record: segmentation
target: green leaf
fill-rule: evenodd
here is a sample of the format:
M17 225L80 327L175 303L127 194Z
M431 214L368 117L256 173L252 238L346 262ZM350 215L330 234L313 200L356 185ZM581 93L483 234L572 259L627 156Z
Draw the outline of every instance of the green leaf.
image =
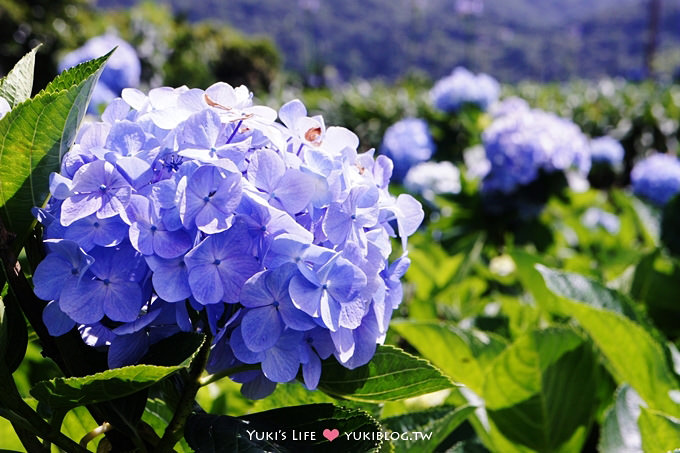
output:
M680 415L680 407L670 398L671 392L678 389L679 384L666 358L663 345L645 328L619 313L580 302L564 300L569 304L569 313L586 331L606 359L605 364L619 384L629 383L651 408L676 416ZM563 273L543 267L537 268L547 281ZM587 301L591 295L584 294L578 299Z
M397 333L408 341L425 358L431 362L455 382L463 383L477 393L481 394L484 377L484 370L494 357L505 348L505 343L495 337L479 331L463 330L449 323L402 321L392 321L391 326Z
M36 399L54 409L68 409L74 407L118 399L136 393L149 387L182 369L188 367L200 347L200 343L189 357L178 355L176 360L181 361L178 365L170 366L146 365L136 365L108 370L92 375L82 377L58 378L37 383L30 392Z
M352 370L347 369L333 359L325 360L322 366L321 379L317 388L332 396L350 400L377 403L405 399L449 388L453 386L452 382L428 362L409 354L398 348L391 346L379 346L372 360L367 364Z
M629 385L623 385L617 390L614 403L606 413L601 428L598 450L603 453L632 452L637 452L641 451L642 443L637 421L640 414L640 407L643 401L635 391Z
M0 452L5 451L26 451L22 444L10 422L4 418L0 417Z
M668 415L647 409L643 407L640 414L638 421L642 438L642 443L643 451L648 452L667 452L676 451L680 446L680 420L668 416Z
M44 90L33 98L17 106L0 120L0 213L6 229L18 235L18 240L15 246L20 246L33 225L34 219L30 211L30 207L43 205L49 193L49 176L51 172L58 171L61 157L71 146L75 138L78 127L84 116L94 87L98 80L108 55L78 66L62 74Z
M539 451L556 451L562 445L571 440L581 426L588 427L594 411L597 376L596 361L590 345L569 328L553 327L543 330L533 331L521 337L496 357L487 374L482 395L486 403L487 412L498 428L507 438Z
M476 409L471 406L463 406L458 408L443 406L427 410L399 416L387 418L381 421L382 425L394 433L407 434L407 439L397 439L390 437L397 453L416 451L426 453L434 452L439 445Z
M161 398L152 398L148 398L142 418L142 420L152 427L157 436L162 437L166 428L172 419L175 411ZM173 448L177 453L190 453L193 451L189 446L183 437Z
M634 321L640 322L641 319L633 308L633 303L626 297L622 294L616 291L605 287L595 281L588 278L580 274L557 271L552 270L538 263L535 267L542 277L548 289L554 294L561 297L575 301L582 302L592 307L613 312L618 313Z
M340 452L377 452L381 447L382 434L380 424L366 413L359 410L348 409L327 404L314 404L281 408L249 415L240 418L205 414L195 414L188 419L185 431L185 436L189 445L197 451L208 453L247 451L253 452L268 451L291 453L300 451L329 453ZM339 435L332 441L327 440L323 435L324 430L336 430Z
M9 104L12 108L30 98L33 85L34 70L35 62L35 54L42 45L38 45L22 58L6 76L0 80L0 96L7 100Z
M1 367L5 359L8 343L8 325L5 308L5 304L0 296L0 365Z
M518 277L525 288L529 291L533 298L539 306L549 311L559 313L560 309L559 302L555 296L548 289L540 274L535 267L538 264L543 262L539 258L529 253L523 251L515 250L510 253L517 267Z

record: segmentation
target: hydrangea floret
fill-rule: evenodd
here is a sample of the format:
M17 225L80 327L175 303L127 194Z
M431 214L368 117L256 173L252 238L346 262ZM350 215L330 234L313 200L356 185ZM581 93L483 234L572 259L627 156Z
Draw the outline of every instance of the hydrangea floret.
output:
M389 157L392 161L394 165L393 174L395 181L402 181L411 167L420 163L429 160L435 152L435 146L427 122L419 118L405 118L390 126L385 133L380 148L380 153Z
M656 153L644 158L635 165L631 172L631 184L634 193L647 199L658 205L664 205L674 196L680 192L680 159L672 155L660 153Z
M49 302L42 317L52 335L61 335L76 327L87 345L107 349L110 368L137 363L153 343L181 331L210 331L213 342L207 369L212 374L250 363L257 368L231 376L251 398L267 396L279 382L294 380L300 371L309 390L318 387L322 361L332 356L349 369L367 363L385 337L390 317L402 300L401 278L407 269L406 238L415 232L425 216L419 203L407 193L394 197L387 188L394 167L388 156L357 152L358 137L346 128L325 125L321 116L309 116L304 105L296 99L276 110L255 104L247 87L217 83L206 89L156 87L147 94L129 88L108 105L99 122L85 123L59 171L50 178L51 199L47 207L34 212L43 225L47 256L35 270L35 294ZM394 260L391 237L401 237L403 253Z
M591 164L589 145L587 138L573 122L541 110L523 108L509 109L505 114L499 114L481 136L490 168L483 181L482 190L486 192L511 193L520 186L526 185L535 180L541 170L549 173L557 171L574 171L583 176L588 174Z
M451 74L437 81L429 93L431 101L435 108L450 113L456 112L462 108L466 104L474 105L484 111L486 110L497 101L500 95L500 85L496 79L485 73L474 74L464 67L456 67Z

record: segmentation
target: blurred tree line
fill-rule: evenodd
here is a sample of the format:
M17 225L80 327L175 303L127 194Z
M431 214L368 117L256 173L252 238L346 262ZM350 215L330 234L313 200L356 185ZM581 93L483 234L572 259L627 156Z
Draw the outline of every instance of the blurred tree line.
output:
M281 67L281 57L273 43L265 38L247 37L227 25L211 21L189 22L185 16L172 13L168 7L151 2L142 3L129 9L111 10L97 9L89 0L0 0L0 74L4 74L30 49L42 42L43 48L36 57L36 79L34 85L36 91L41 89L57 74L57 63L64 54L84 44L89 38L109 32L114 32L137 48L142 64L142 82L147 88L163 85L205 88L216 81L224 81L236 86L244 83L254 92L267 91Z

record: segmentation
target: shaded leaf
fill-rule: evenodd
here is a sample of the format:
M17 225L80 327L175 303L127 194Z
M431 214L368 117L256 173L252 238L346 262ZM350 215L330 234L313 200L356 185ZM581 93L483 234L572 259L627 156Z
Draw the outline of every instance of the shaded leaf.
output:
M6 228L19 236L18 246L30 230L34 221L29 207L43 205L49 193L49 176L51 172L58 171L62 155L72 146L78 127L85 114L92 91L98 80L108 55L83 64L64 73L44 90L33 98L17 106L0 120L0 215Z
M427 361L409 354L398 348L391 346L379 346L372 360L367 364L352 370L347 369L333 359L327 360L323 363L321 378L318 388L324 392L335 397L358 401L376 403L388 401L394 401L421 395L452 387L452 382Z
M181 369L188 367L198 350L198 347L190 357L179 356L175 359L181 363L171 366L145 365L136 365L108 370L92 375L82 377L58 378L37 383L30 392L36 399L54 409L63 409L118 399L145 389L151 386Z
M679 384L666 358L663 345L645 328L619 313L592 306L582 302L566 301L569 305L570 314L583 327L604 356L606 365L619 384L629 383L650 407L672 415L680 415L680 407L670 398L671 392L678 389ZM537 267L546 280L563 273L543 267ZM585 293L579 300L589 300L590 296Z
M539 451L555 451L572 439L579 429L588 427L594 411L597 374L595 358L590 345L570 329L555 327L528 333L517 340L499 355L487 372L483 394L489 416L501 432L509 439Z
M408 439L397 439L390 437L396 453L415 451L427 453L436 451L437 446L443 441L476 409L471 406L463 406L458 408L443 406L399 416L387 418L381 421L382 425L394 433L406 434Z
M204 414L195 414L188 419L185 431L185 436L189 445L200 453L260 452L264 450L275 452L322 452L326 453L341 452L375 452L381 448L381 437L380 424L363 411L339 407L328 404L314 404L310 405L288 407L252 414L241 418ZM338 429L338 436L330 441L323 436L324 430L334 430Z

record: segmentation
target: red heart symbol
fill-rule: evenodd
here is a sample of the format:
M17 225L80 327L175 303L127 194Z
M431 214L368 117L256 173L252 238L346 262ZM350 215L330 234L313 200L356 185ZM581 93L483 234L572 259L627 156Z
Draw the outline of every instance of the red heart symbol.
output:
M338 429L328 430L330 429L324 429L323 433L322 433L325 438L332 442L332 441L338 437L339 437L339 433Z

